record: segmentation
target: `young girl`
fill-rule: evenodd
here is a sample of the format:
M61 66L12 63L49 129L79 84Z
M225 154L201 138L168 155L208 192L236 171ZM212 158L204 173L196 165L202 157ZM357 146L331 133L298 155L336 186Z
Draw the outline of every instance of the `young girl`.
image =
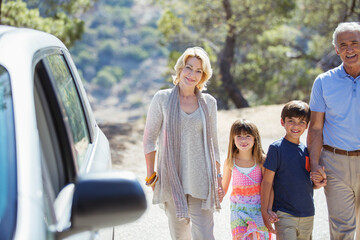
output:
M227 191L232 177L232 190L230 198L231 216L231 227L233 239L252 239L270 239L270 234L264 224L261 213L261 207L260 190L262 178L262 166L265 159L265 155L262 149L261 141L257 127L250 121L243 119L234 122L231 128L230 133L227 159L225 160L222 184L225 195ZM271 222L277 221L275 213L272 217ZM269 204L271 209L273 200Z

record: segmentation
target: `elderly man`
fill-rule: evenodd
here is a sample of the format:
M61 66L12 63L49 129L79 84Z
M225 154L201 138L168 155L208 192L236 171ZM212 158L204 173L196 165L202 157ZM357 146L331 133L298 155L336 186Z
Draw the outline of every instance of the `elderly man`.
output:
M360 24L353 22L345 22L338 25L333 34L333 43L336 52L342 60L341 65L318 76L315 80L312 90L310 102L311 116L307 142L311 161L311 170L320 172L324 180L318 184L325 186L325 193L328 205L330 232L331 239L353 239L356 231L356 238L360 239L360 116Z

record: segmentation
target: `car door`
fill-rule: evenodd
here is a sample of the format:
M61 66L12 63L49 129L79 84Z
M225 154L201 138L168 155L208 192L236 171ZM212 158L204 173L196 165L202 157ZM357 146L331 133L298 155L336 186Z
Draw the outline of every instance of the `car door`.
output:
M90 164L92 152L92 139L93 133L86 112L83 102L79 93L78 86L69 67L62 49L54 48L49 48L38 53L35 59L35 70L34 74L35 84L34 92L36 109L37 121L41 144L42 154L42 174L44 193L44 216L46 220L48 232L48 238L52 239L54 227L58 231L68 228L70 223L70 216L74 183L81 170L86 168ZM93 232L85 232L72 236L71 239L94 239L98 235Z

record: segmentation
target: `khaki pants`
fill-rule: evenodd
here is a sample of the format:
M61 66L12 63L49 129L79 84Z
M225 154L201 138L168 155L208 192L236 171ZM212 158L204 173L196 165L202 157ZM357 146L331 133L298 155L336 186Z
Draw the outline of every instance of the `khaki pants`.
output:
M190 222L183 220L178 219L176 216L175 206L173 201L165 202L165 211L168 218L169 227L172 239L175 240L191 240L189 239L198 240L214 240L213 229L214 227L213 214L211 211L201 210L202 201L201 199L197 199L187 194L188 209L190 218Z
M360 199L360 157L356 156L348 156L336 154L326 150L323 150L321 154L320 163L325 166L325 171L327 175L327 185L325 188L325 193L327 201L329 216L330 236L332 240L353 240L356 230L356 239L360 240L360 217L359 213Z
M306 217L296 217L290 214L281 211L277 211L276 213L280 221L276 222L275 221L276 239L279 240L308 240L312 239L313 224L314 220L314 216Z

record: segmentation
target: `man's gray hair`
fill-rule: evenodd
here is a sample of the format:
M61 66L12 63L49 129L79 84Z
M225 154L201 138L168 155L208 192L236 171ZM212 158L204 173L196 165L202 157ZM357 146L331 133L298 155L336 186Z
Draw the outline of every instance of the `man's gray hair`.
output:
M333 34L333 38L332 43L336 48L336 43L338 34L341 33L349 31L356 31L360 32L360 26L359 22L343 22L338 25Z

